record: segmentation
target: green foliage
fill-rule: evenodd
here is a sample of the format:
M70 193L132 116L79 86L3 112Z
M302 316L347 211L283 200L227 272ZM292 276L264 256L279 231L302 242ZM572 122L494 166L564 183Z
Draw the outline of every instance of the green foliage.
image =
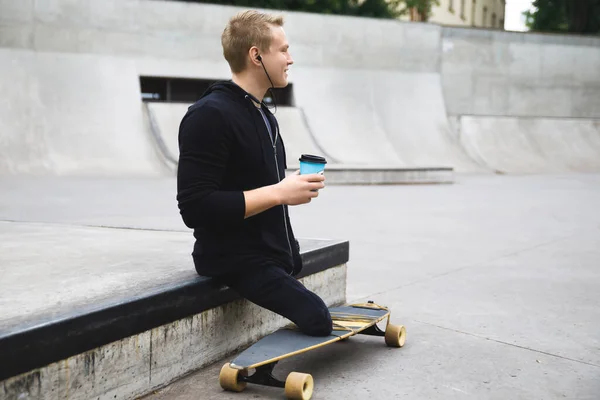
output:
M380 18L396 18L403 15L411 14L411 19L427 21L431 15L432 6L440 4L440 0L179 0L189 2L218 4L281 10L298 11L316 13L345 15Z
M404 3L404 8L399 12L404 15L409 13L411 9L416 10L417 14L418 14L421 21L427 21L431 15L432 7L441 5L439 0L402 0L398 3Z
M534 10L525 12L526 22L527 27L532 31L545 32L562 32L594 34L600 33L600 0L534 0L533 4Z
M347 15L356 16L382 18L395 18L399 16L398 5L405 0L366 0L362 1L358 0L184 0L189 2L206 3L270 9L308 12L317 13Z

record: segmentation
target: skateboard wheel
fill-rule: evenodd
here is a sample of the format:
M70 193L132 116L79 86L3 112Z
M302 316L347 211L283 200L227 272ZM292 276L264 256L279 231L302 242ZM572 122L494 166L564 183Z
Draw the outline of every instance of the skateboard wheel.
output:
M404 326L400 325L396 325L388 324L385 333L385 342L387 346L392 347L401 347L405 344L406 338L406 330Z
M312 376L309 374L299 373L295 372L291 372L288 376L285 383L285 394L288 399L299 400L309 400L312 396L313 391L314 387L314 382Z
M222 368L219 377L219 382L221 387L225 390L237 392L240 392L244 390L246 386L246 382L239 382L238 378L240 374L246 375L246 370L240 370L230 367L229 363L226 363Z

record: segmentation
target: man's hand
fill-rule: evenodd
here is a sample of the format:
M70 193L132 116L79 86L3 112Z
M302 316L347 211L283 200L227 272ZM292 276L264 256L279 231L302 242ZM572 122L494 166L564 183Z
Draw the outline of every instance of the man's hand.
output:
M245 202L246 206L245 219L271 208L278 205L296 205L309 203L314 198L318 196L318 190L324 188L325 177L321 174L314 174L300 175L298 170L294 174L287 177L280 182L276 184L249 191L244 192Z
M280 204L293 205L305 204L310 202L313 198L318 197L318 190L325 187L324 183L325 179L324 175L320 174L313 174L301 175L297 170L294 174L287 177L277 184L274 187L276 191Z

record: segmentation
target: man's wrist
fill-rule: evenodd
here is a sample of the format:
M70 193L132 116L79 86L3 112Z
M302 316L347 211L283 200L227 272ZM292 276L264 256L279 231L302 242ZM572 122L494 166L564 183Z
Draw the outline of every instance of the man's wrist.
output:
M283 204L283 200L280 192L278 184L275 184L268 187L269 191L269 196L271 197L272 201L276 207L277 206Z

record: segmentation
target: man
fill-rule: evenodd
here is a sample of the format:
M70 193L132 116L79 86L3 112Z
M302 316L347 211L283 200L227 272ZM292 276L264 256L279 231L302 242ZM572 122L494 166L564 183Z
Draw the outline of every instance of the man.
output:
M193 230L196 241L192 255L198 274L212 277L225 284L245 298L289 319L308 335L325 336L332 332L331 317L323 301L294 278L302 268L299 250L289 219L288 206L310 203L324 186L324 176L318 174L285 176L285 150L276 119L261 100L270 87L285 87L287 83L287 70L293 62L284 30L282 18L254 11L245 11L231 18L222 35L223 52L232 72L232 80L214 84L189 108L180 125L179 138L180 153L178 171L178 205L184 223Z

